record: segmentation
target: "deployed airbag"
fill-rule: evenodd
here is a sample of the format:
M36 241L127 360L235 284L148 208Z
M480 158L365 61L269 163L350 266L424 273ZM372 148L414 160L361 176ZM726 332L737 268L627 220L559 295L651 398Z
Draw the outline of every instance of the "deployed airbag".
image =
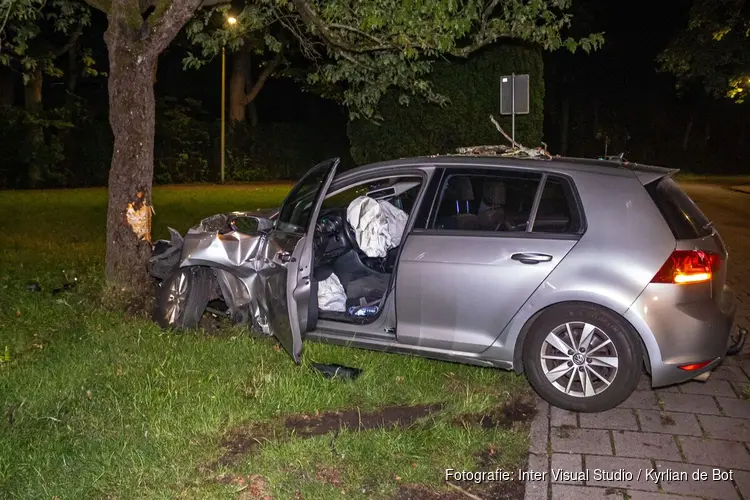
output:
M323 311L346 312L346 304L347 296L343 286L336 274L332 273L328 278L318 283L318 308Z
M358 246L369 257L385 257L388 250L399 245L408 219L408 214L386 201L379 201L366 196L360 196L351 202L347 209L347 220L354 230Z

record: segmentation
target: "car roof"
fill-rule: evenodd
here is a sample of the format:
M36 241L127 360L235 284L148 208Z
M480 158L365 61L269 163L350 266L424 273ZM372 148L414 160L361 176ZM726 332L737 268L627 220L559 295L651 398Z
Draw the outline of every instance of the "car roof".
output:
M545 157L532 158L515 156L455 154L457 155L440 155L403 158L372 163L355 168L346 172L353 174L373 170L420 166L476 166L488 168L497 167L511 167L524 169L543 170L562 172L578 172L607 175L630 175L634 172L643 180L647 178L657 178L675 173L679 169L672 169L635 163L622 160L577 158L556 156L551 158Z

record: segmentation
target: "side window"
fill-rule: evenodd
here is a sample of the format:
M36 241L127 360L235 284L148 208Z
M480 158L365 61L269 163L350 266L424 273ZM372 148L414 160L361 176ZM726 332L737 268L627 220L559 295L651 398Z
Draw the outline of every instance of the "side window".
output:
M431 227L438 230L456 230L512 232L526 231L531 210L541 177L540 175L506 171L468 172L455 171L446 176L439 191L439 202L436 215Z
M325 199L323 203L323 209L344 208L348 207L351 202L358 197L368 195L380 201L387 201L408 214L412 211L423 180L419 177L395 177L356 185Z
M582 221L571 185L567 180L553 177L549 177L545 184L532 230L536 233L579 233L582 227Z

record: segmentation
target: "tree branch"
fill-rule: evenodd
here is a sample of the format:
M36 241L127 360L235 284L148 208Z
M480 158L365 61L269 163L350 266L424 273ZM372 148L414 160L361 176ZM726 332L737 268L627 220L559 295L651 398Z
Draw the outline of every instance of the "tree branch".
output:
M201 5L204 0L159 0L157 4L156 12L150 16L156 18L155 22L151 23L146 40L146 50L153 55L157 55L164 51L178 33Z
M111 0L84 0L88 5L107 14L109 14L111 10Z
M344 29L371 37L352 27L343 25L333 25L329 26L310 6L307 0L292 0L303 21L311 31L317 31L330 45L347 52L356 53L364 53L382 50L392 50L395 46L387 45L382 45L362 46L350 43L339 38L329 29L334 26L339 29Z
M251 90L245 99L245 105L247 105L254 101L264 86L267 80L281 63L283 59L282 53L278 52L274 58L268 66L266 66L253 86Z
M478 37L473 44L454 49L448 53L456 57L467 58L474 52L484 47L493 43L501 38L510 37L510 35L498 34L490 34L483 37Z
M474 52L488 45L493 43L500 38L509 37L507 34L491 33L488 34L487 31L491 17L500 0L492 0L486 4L482 14L479 28L473 43L466 46L457 48L449 52L453 56L465 58L469 56Z
M72 33L70 35L66 44L57 49L52 51L53 55L55 59L61 56L70 50L75 44L78 39L81 35L83 30L83 25L80 21L77 25L76 30Z
M381 40L380 39L361 30L347 25L332 23L329 28L351 32L367 38L378 45L366 46L364 51L390 50L398 47L392 44L386 43Z

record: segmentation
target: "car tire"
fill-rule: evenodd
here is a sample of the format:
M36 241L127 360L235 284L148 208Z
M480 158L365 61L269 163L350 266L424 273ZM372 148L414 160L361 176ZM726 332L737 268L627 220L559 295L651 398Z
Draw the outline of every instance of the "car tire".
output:
M535 320L524 342L523 351L524 370L532 386L541 397L553 405L566 410L582 412L601 412L615 407L627 399L635 389L641 376L642 353L637 334L625 320L612 311L591 304L578 303L552 306Z
M208 304L214 277L212 272L208 267L192 266L175 269L159 286L154 314L155 321L163 328L178 330L196 329Z

